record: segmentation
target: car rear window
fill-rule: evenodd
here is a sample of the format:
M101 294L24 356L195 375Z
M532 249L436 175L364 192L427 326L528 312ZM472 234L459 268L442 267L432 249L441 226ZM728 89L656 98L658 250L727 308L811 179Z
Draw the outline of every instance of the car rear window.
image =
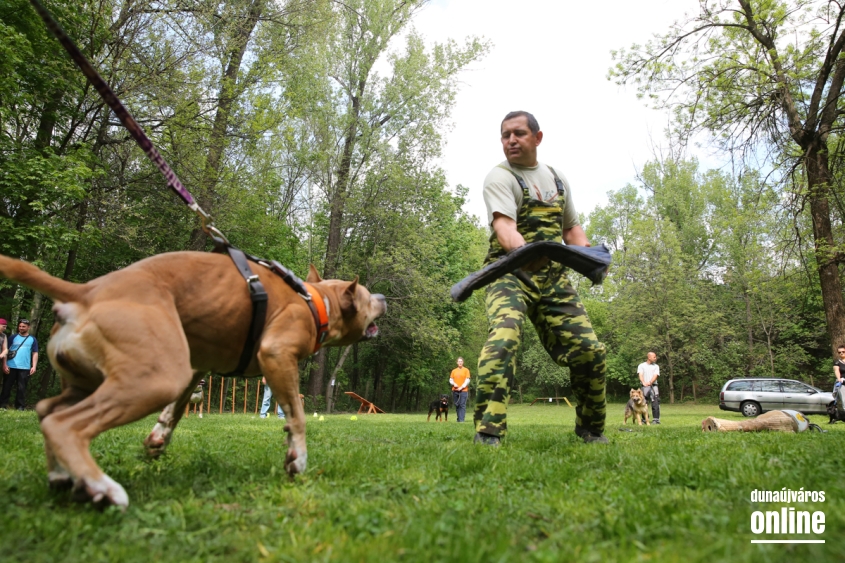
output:
M730 384L727 389L729 391L752 391L752 382L745 380L746 381L741 380L739 381L735 381Z

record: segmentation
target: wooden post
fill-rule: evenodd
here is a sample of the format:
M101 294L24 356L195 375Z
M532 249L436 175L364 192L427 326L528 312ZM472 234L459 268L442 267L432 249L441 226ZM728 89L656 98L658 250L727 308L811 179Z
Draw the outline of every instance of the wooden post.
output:
M221 376L220 393L219 413L222 414L223 402L223 397L225 386L225 378Z
M256 390L255 410L254 413L258 415L259 403L259 392L261 388L261 384L258 384Z
M232 409L231 411L233 415L235 412L235 395L237 383L237 379L233 378L232 385Z
M243 407L243 414L247 413L246 412L247 403L248 391L248 380L245 380L244 400Z
M213 379L211 375L209 375L208 380L208 405L207 409L210 414L211 409L212 389L212 381Z

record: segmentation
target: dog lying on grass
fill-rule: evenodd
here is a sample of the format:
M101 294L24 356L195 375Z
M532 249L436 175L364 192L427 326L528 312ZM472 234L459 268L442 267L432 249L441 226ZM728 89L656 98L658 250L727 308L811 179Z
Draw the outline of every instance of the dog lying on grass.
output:
M89 452L90 442L101 433L165 409L145 443L149 455L161 454L204 372L228 373L236 368L253 317L248 285L228 256L214 253L178 252L154 256L84 284L75 284L52 276L27 263L0 255L0 275L43 293L54 300L55 321L47 349L50 362L62 377L62 394L39 402L36 409L44 436L49 484L55 488L73 488L74 497L101 505L128 506L127 492L100 469ZM299 397L298 361L313 353L318 332L309 305L283 279L261 265L249 263L268 294L267 314L262 336L245 376L263 375L288 418L285 469L292 476L306 469L305 417ZM355 281L322 280L312 265L307 279L322 296L328 311L328 331L324 345L343 346L378 335L374 321L386 311L384 295L372 294Z
M630 394L630 398L625 407L624 420L623 424L627 424L629 416L634 418L638 425L642 425L641 417L645 416L646 424L650 426L650 422L648 416L647 404L644 398L643 392L639 389L631 389Z
M431 414L436 412L435 421L439 420L443 421L447 420L449 406L447 394L441 394L439 399L430 403L427 421L430 421ZM441 414L443 415L443 419L441 420Z

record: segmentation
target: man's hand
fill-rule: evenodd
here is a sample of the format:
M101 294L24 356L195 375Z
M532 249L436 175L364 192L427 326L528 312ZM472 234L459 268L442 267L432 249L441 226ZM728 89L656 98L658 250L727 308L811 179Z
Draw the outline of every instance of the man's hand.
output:
M29 374L30 376L34 375L34 374L36 370L36 366L34 366L30 368L30 372Z
M5 374L9 374L10 372L10 368L8 366L4 364L3 369L3 370Z

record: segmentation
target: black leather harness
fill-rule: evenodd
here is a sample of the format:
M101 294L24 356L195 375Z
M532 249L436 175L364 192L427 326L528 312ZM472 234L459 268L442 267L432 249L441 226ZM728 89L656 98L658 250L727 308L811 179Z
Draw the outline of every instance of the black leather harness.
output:
M257 274L253 273L249 262L253 262L267 268L279 277L301 297L306 301L314 319L317 330L317 342L315 351L322 345L328 332L328 319L321 319L313 298L303 281L290 270L276 261L261 259L245 253L219 238L212 236L215 247L215 252L226 253L232 260L234 264L248 285L252 307L252 320L238 364L234 371L223 376L242 376L246 370L257 352L256 348L261 338L266 321L268 296Z

